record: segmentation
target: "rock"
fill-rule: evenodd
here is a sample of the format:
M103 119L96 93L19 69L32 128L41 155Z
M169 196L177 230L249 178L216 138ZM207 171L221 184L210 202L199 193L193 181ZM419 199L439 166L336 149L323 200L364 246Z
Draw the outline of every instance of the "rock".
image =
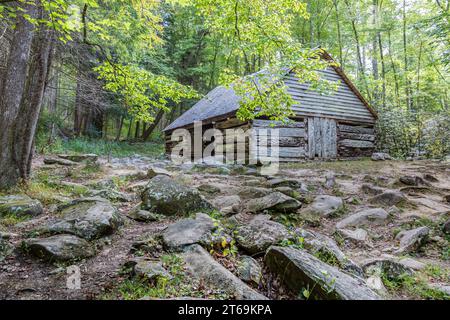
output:
M380 187L375 186L366 183L361 186L361 191L365 194L374 196L383 193L384 189Z
M358 229L353 230L345 229L339 229L335 232L345 240L350 240L356 242L360 242L365 243L368 239L368 234L366 230L358 228Z
M273 188L280 187L288 187L296 189L302 187L302 182L298 180L294 179L275 178L268 181L268 185Z
M378 152L380 153L373 153L371 157L372 160L375 161L379 161L392 160L392 158L388 153L384 153Z
M397 191L386 191L382 193L369 199L369 202L374 204L378 204L388 206L393 206L406 201L406 198L401 192Z
M0 237L0 262L1 262L10 255L11 255L14 250L14 247L4 238Z
M426 264L411 258L407 257L401 257L396 261L400 264L409 269L416 270L423 270L426 266Z
M88 192L89 192L89 188L85 186L82 184L66 181L61 181L60 184L61 185L76 191L77 193L84 194Z
M376 292L381 295L385 295L387 292L387 290L384 285L382 278L378 275L372 275L366 279L366 282L368 287Z
M278 187L273 189L274 191L282 193L286 195L299 201L303 201L305 200L305 196L304 198L303 193L297 191L289 187Z
M213 200L212 201L213 206L217 208L219 210L221 210L228 207L238 206L240 204L241 200L239 196L237 195L232 195L230 196L226 196L218 197Z
M267 300L267 298L249 287L242 281L211 257L205 249L198 245L188 246L182 256L188 269L194 277L220 289L237 299L250 300Z
M426 184L424 180L420 177L416 176L403 176L399 178L399 181L404 184L410 186L417 186Z
M44 159L44 164L51 165L55 164L65 166L74 166L78 165L78 163L73 161L59 158L47 157L45 158Z
M343 201L341 198L332 196L324 195L319 195L314 200L305 210L306 211L320 216L327 217L334 214L339 210L343 208ZM304 212L299 212L302 214Z
M220 193L221 191L221 190L218 186L211 184L201 184L197 189L201 192L207 193L209 194L213 194Z
M141 195L142 201L142 209L164 215L188 215L189 213L200 212L204 210L212 210L212 206L205 200L202 197L198 191L179 184L169 177L161 175L159 175L150 180L150 181Z
M164 232L162 235L165 247L171 250L178 250L189 245L208 241L212 232L215 228L214 222L207 214L197 213L195 219L188 218L180 220L175 223L170 225Z
M31 254L39 258L49 261L67 261L87 258L93 256L95 252L92 246L85 240L72 235L57 235L48 238L38 239L31 239L26 241L25 244Z
M449 300L450 298L450 285L446 284L438 283L430 283L429 286L430 287L435 290L439 291L445 294L446 297L445 300Z
M71 202L70 204L63 206L59 209L59 215L63 217L48 225L45 230L51 233L63 234L65 233L75 235L88 240L96 239L114 232L123 223L122 219L117 210L111 203L104 199L100 198L82 198Z
M362 262L361 265L366 275L386 276L389 279L393 280L405 274L409 275L413 275L413 270L409 267L402 264L397 261L395 257L390 256L386 257L382 257L373 259L369 259Z
M145 210L141 210L139 205L129 211L127 216L134 220L142 222L148 222L157 221L161 218L160 217L159 215Z
M241 256L237 264L237 274L239 278L245 282L249 283L253 283L255 285L259 285L261 281L262 275L262 271L261 267L257 261L253 258L249 256Z
M270 194L272 191L271 189L258 187L245 187L240 190L238 194L242 199L250 199L261 198Z
M73 162L81 162L85 161L92 162L96 162L98 159L98 155L94 154L85 154L75 155L59 154L58 157L62 159L69 160Z
M253 199L248 200L245 205L245 209L249 212L257 213L266 210L270 212L279 212L283 213L292 212L301 207L302 204L297 200L278 192L274 192L270 194L261 198Z
M446 195L443 197L445 202L448 203L450 203L450 195Z
M425 181L434 182L439 182L439 180L434 176L430 174L424 174L423 177L423 179L427 180Z
M315 232L302 229L295 229L295 236L303 238L303 245L306 250L310 253L314 255L318 255L327 259L334 260L340 267L349 272L355 275L359 276L363 276L363 270L355 263L348 258L339 248L335 241L325 235Z
M163 277L167 279L171 279L172 277L168 271L164 269L163 265L161 261L149 260L143 258L139 258L129 263L133 265L133 274L139 278L143 278L150 281L156 281L159 277Z
M375 208L371 209L366 209L354 214L347 217L338 222L335 226L339 229L342 229L353 226L372 225L378 225L384 223L388 217L388 213L384 209L380 208Z
M444 223L443 228L444 229L442 229L444 233L449 234L450 234L450 219L449 219Z
M262 254L270 246L278 243L285 239L290 238L290 234L284 225L273 221L268 220L262 217L257 216L246 224L238 226L235 233L238 245L247 252L253 255L256 254Z
M280 276L283 281L289 288L295 292L303 293L308 289L308 297L313 299L315 298L348 300L378 300L379 296L368 287L363 280L349 275L340 271L336 268L325 263L305 251L287 247L277 247L273 246L268 249L264 259L265 263L270 270Z
M96 190L89 192L88 196L93 197L98 197L102 198L107 199L114 202L131 202L135 199L132 195L114 190L112 189L105 189L101 190Z
M141 194L143 190L144 190L148 183L147 181L139 181L134 183L133 183L127 186L126 190L130 192L137 193Z
M336 179L334 173L328 173L325 178L325 182L324 187L327 189L331 189L335 187L336 185Z
M161 168L153 166L147 170L147 178L151 179L159 175L163 175L165 176L172 177L172 173L162 168Z
M395 238L395 239L400 241L400 246L396 253L412 252L418 249L426 240L429 234L430 230L428 227L424 226L425 227L421 227L411 230L399 232Z
M32 199L25 195L10 195L6 196L0 196L0 217L7 215L13 215L17 217L34 217L39 215L43 213L43 207L41 203L37 200Z

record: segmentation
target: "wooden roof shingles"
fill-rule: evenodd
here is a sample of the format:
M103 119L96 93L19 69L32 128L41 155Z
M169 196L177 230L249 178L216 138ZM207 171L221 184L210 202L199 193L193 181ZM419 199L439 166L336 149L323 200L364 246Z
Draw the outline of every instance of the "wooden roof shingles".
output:
M288 69L283 80L288 86L288 92L296 91L297 97L300 104L304 102L305 106L304 110L301 109L301 105L297 105L293 107L294 112L306 115L316 113L330 116L335 115L344 118L348 116L363 122L373 122L378 118L377 114L345 74L342 69L336 66L332 66L331 70L336 72L334 76L330 73L330 68L320 71L323 75L325 79L332 80L336 77L339 77L335 80L343 80L336 95L336 106L329 105L330 112L326 112L327 105L331 99L321 95L317 92L309 89L309 84L296 84L289 81L293 78L292 74ZM238 110L240 98L233 89L220 86L212 90L202 99L168 126L162 131L170 131L179 128L190 126L195 122L208 120L208 122L231 116ZM354 99L345 97L345 89L355 95ZM323 58L327 60L333 60L329 53L324 53ZM255 76L255 79L259 86L257 75L266 73L261 71L249 76ZM342 104L348 103L347 108L348 112L345 111ZM338 102L340 98L344 99L344 102ZM344 88L343 84L347 85L348 89ZM310 108L317 108L316 112ZM312 98L317 101L312 103ZM297 100L294 92L294 100ZM342 93L344 97L339 97Z

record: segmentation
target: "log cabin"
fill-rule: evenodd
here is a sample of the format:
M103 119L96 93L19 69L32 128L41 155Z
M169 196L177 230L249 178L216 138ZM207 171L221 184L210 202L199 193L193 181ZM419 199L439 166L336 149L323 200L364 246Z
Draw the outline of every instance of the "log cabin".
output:
M209 129L221 130L225 138L230 129L242 129L252 134L244 141L247 152L251 151L252 156L260 157L258 146L261 140L259 134L272 129L278 129L278 146L277 157L280 162L290 162L310 160L348 159L366 157L373 153L376 141L375 126L377 115L375 111L345 74L341 68L333 65L319 71L322 78L331 81L338 81L338 89L329 95L322 94L309 88L308 83L300 83L294 72L288 71L283 79L289 93L295 102L293 109L295 116L291 117L289 122L280 122L263 119L257 119L249 121L241 121L236 117L236 113L240 106L240 99L232 89L219 86L210 92L190 109L183 114L164 129L166 141L166 153L171 154L173 147L180 142L172 140L172 133L177 129L186 129L193 133L195 124L201 121L203 133ZM226 151L238 149L238 142L232 138L219 141ZM323 59L332 60L329 54L323 53ZM208 141L202 141L202 148L206 148ZM190 148L191 158L194 159L194 151Z

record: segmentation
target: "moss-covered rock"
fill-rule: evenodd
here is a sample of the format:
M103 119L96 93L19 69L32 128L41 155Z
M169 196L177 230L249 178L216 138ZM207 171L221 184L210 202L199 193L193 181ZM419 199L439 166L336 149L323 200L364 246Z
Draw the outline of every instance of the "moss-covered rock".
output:
M197 190L189 188L176 182L168 176L159 175L150 180L149 184L146 187L141 196L142 200L142 209L165 215L185 215L192 213L213 210L212 206L203 198Z
M68 261L82 259L93 256L95 252L92 246L85 240L72 235L57 235L48 238L38 239L30 239L25 242L24 245L28 252L37 257L49 261Z
M100 198L81 198L73 201L69 204L59 208L59 214L63 217L49 224L44 230L51 233L64 234L62 233L72 234L88 240L95 239L113 233L123 222L123 220L119 214L117 209L107 200Z
M32 199L25 195L11 195L0 197L0 216L13 215L19 217L32 217L37 216L43 213L43 208L41 203L37 200Z

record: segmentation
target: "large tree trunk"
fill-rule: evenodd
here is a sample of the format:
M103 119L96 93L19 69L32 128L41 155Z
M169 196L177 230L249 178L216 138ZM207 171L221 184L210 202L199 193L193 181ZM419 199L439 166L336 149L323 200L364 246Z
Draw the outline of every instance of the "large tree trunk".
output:
M3 76L2 86L0 89L0 143L1 147L0 152L0 189L8 188L17 184L21 175L19 168L20 166L16 160L14 151L16 142L16 138L14 130L15 121L18 116L27 78L28 61L30 56L30 52L33 41L33 36L34 26L20 15L17 20L17 23L13 35L9 53L5 72ZM32 4L23 4L22 7L29 16L36 17L37 7Z
M15 161L20 173L20 178L26 180L29 178L33 153L33 147L36 129L42 105L45 87L46 87L51 60L53 31L40 32L36 37L34 37L32 50L33 54L31 60L29 73L27 81L26 91L23 97L19 113L17 118L14 124L15 128L15 135L14 139L15 145Z

